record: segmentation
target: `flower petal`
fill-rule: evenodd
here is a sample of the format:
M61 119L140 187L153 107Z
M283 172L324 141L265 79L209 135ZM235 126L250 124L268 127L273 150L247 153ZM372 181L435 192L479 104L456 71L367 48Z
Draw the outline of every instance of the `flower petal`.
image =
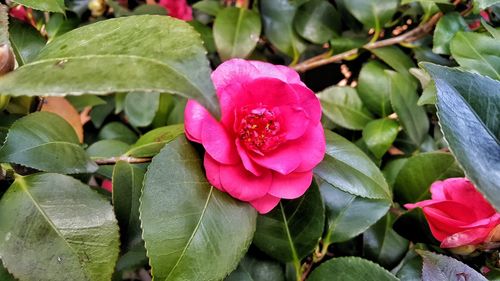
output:
M313 172L311 170L310 172L300 173L292 173L285 176L278 173L273 173L273 179L270 190L269 189L269 194L280 198L289 199L294 199L299 197L304 194L311 184L313 176Z
M222 186L220 179L220 164L216 161L207 153L205 153L204 160L204 165L207 179L211 185L223 192L226 192Z
M217 161L223 164L235 164L241 161L240 160L236 148L234 141L223 126L213 118L206 118L203 124L202 128L201 141L207 153L211 156Z
M264 173L263 168L258 165L254 163L252 159L250 159L245 149L242 147L239 139L236 140L236 145L238 153L240 157L245 168L256 176L260 176Z
M279 121L281 128L285 133L285 139L290 140L296 139L302 136L305 132L309 125L310 121L305 111L301 107L295 106L282 106L273 109L273 112L279 116Z
M235 165L220 165L220 178L222 186L231 196L242 201L252 201L262 197L267 194L272 182L272 175L270 171L265 171L262 175L258 177L246 170L242 163Z
M486 228L474 228L454 234L445 238L441 243L440 248L453 248L461 246L478 244L484 242L487 238L491 230L492 229Z
M318 123L317 125L309 127L301 138L291 141L289 141L283 144L275 150L270 152L265 155L250 154L252 159L258 164L264 167L271 169L284 175L286 175L294 171L297 172L305 172L310 171L323 159L326 148L326 143L322 126Z
M496 212L489 202L487 202L483 196L477 191L472 183L468 179L464 178L450 178L442 181L443 188L443 192L445 196L448 200L459 202L470 207L478 218L483 218L488 217L492 215Z
M184 113L185 125L185 129L186 137L190 140L196 142L201 143L202 126L205 121L209 119L215 120L205 108L195 100L188 100Z
M261 214L265 214L269 212L277 206L280 200L281 199L268 194L264 196L255 200L248 202Z
M320 101L313 91L308 88L304 86L294 85L290 85L297 94L300 100L299 102L300 106L306 110L310 121L314 124L320 122L322 113Z

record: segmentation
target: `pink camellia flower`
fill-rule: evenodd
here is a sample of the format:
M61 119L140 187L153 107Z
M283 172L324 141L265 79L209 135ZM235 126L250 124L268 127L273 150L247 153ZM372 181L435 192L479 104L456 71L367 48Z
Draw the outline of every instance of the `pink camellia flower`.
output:
M475 188L473 184L466 178L452 178L442 181L437 181L431 185L431 189L432 199L405 205L406 208L411 209L418 207L422 208L431 230L434 237L441 242L441 248L453 248L490 242L495 233L495 229L500 223L500 215L484 198Z
M189 21L193 19L192 16L192 11L191 7L187 4L186 0L160 0L158 4L162 6L168 10L168 15L185 21Z
M206 151L204 159L204 164L209 182L221 191L229 193L232 197L248 202L261 213L267 213L279 203L280 198L293 199L303 195L312 182L313 168L323 159L325 151L325 136L320 122L321 110L319 101L315 94L302 83L298 74L290 68L262 62L233 59L222 64L213 72L212 77L217 92L222 114L220 122L213 118L206 109L193 99L188 102L185 112L185 126L188 139L202 144Z

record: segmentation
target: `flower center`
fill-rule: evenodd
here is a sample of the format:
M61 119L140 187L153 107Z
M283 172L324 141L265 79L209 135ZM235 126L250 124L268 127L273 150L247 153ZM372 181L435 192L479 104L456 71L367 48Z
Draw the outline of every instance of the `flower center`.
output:
M273 150L283 141L282 136L279 134L280 130L280 125L274 113L266 108L259 107L250 110L245 108L242 111L243 118L241 119L239 127L239 137L248 150L249 149L259 154Z

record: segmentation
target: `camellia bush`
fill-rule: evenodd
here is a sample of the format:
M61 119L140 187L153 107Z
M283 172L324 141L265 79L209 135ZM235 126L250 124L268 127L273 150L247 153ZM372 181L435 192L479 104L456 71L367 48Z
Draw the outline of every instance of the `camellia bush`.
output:
M500 0L201 0L13 0L1 2L0 14L0 281L42 280L289 281L500 280L500 28Z

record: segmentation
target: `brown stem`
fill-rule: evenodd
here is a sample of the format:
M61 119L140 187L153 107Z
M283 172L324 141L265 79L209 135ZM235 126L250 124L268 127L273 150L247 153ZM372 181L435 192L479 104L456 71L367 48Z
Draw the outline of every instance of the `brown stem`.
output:
M119 161L123 161L131 164L135 164L146 163L151 162L151 158L138 158L126 156L122 156L118 157L104 158L94 159L95 163L99 165L113 165L117 163Z
M440 11L434 15L428 22L412 30L398 36L387 39L365 44L362 48L370 50L403 43L409 43L417 40L430 32L443 15ZM312 69L332 63L341 61L347 58L358 54L359 50L360 49L357 48L329 57L327 53L316 56L302 62L292 67L299 72L305 72Z

